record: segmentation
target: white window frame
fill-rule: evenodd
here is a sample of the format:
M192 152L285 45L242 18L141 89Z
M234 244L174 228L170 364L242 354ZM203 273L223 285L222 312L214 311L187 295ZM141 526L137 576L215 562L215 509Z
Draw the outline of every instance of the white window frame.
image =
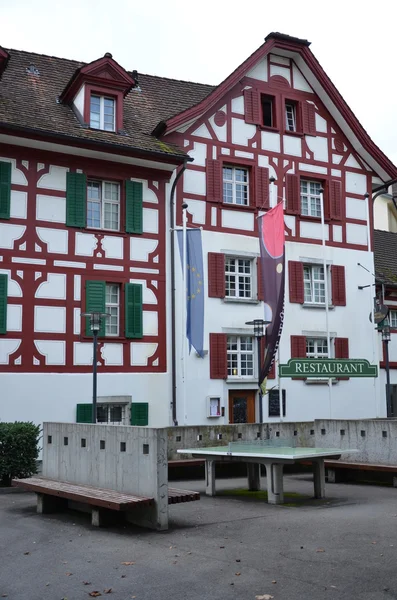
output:
M326 302L325 293L325 277L328 277L329 273L329 268L327 265L325 275L324 272L324 266L319 264L312 264L304 263L303 266L304 295L304 304L316 305L325 307ZM324 294L324 301L316 301L314 292L315 284L323 284ZM322 269L324 275L323 279L317 278L314 277L314 269ZM310 299L307 298L306 291L306 284L310 282ZM306 277L308 269L310 269L310 278ZM328 287L329 290L329 284Z
M223 203L228 205L241 206L249 206L250 202L249 189L249 180L250 176L249 169L243 166L232 165L224 164L222 171L222 185ZM246 189L246 203L242 204L237 202L237 195L236 190L238 185L240 185ZM225 197L224 188L225 184L232 185L232 201L226 200ZM247 178L247 182L236 180L236 171L240 170L246 172ZM225 169L230 169L232 172L232 179L225 179Z
M225 299L232 300L246 301L254 299L254 259L250 257L242 256L225 255ZM240 283L243 283L249 279L250 287L250 296L240 295L239 290ZM250 274L243 273L239 273L238 269L239 267L239 261L244 261L249 263L250 269ZM234 284L236 295L230 295L230 280L234 277ZM234 261L235 269L234 273L228 270L228 262ZM229 286L228 283L228 278L229 280Z
M317 193L310 193L310 185L313 184L318 187L318 191L323 185L317 180L309 179L305 178L301 178L300 183L301 215L310 217L321 218L321 195L320 191ZM302 186L303 182L307 184L307 191L302 191ZM307 201L307 213L303 209L304 205ZM316 202L313 206L313 199Z
M115 308L116 310L117 328L117 332L115 333L110 332L109 329L112 324L111 317L107 317L105 320L105 337L120 337L120 308L121 288L120 284L107 282L106 284L105 297L105 309L106 313L113 313ZM117 289L117 302L109 302L107 298L108 290L111 286Z
M127 404L123 403L104 403L98 402L97 406L97 410L100 409L107 409L107 421L96 421L104 424L113 425L127 425ZM111 412L113 408L121 408L121 421L114 421L110 420Z
M116 99L112 97L104 96L95 93L91 93L90 100L90 127L94 129L106 131L115 131L116 113ZM113 105L113 119L112 128L105 128L105 100L112 101ZM92 121L91 116L92 111L91 108L91 98L99 98L99 113L95 112L94 114L99 114L99 127L95 126Z
M389 317L390 328L395 329L397 329L397 308L395 309L391 309L390 308L388 317Z
M256 363L255 339L251 334L243 335L227 334L227 361L228 379L243 380L241 379L252 380L256 377L255 367ZM242 356L252 356L252 373L242 375ZM232 355L236 356L236 373L229 373L229 359ZM242 339L251 340L252 350L241 350L241 343ZM237 342L237 349L229 349L230 338L235 338ZM233 368L231 364L231 369Z
M332 340L330 340L330 344L331 348L327 348L327 352L319 351L320 346L325 343L327 347L327 338L320 336L306 336L306 358L312 358L316 359L331 358L332 350ZM308 352L308 344L309 340L313 342L314 350L313 352Z
M102 181L93 179L89 179L87 183L87 228L95 229L99 229L107 231L120 231L120 222L121 202L120 203L121 185L117 182L104 180ZM118 205L118 212L117 229L105 227L105 205ZM88 224L88 202L100 204L100 225L98 226ZM106 184L117 186L118 192L118 197L117 201L110 198L105 197ZM99 184L100 196L98 200L88 198L88 192L90 184Z
M286 131L295 132L297 131L296 108L296 104L290 101L286 101L285 106ZM291 109L290 114L289 113L289 109Z

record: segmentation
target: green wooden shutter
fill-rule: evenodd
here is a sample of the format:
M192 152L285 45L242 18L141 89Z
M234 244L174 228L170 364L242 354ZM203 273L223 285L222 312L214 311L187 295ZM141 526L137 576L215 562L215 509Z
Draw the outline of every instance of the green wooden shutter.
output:
M128 180L125 182L126 186L126 233L142 234L143 230L143 209L142 205L143 199L143 186L141 182Z
M79 423L92 423L92 404L77 404L76 409L76 422Z
M86 299L85 312L99 312L104 313L106 312L105 308L106 283L102 281L87 280L86 283ZM86 335L92 336L90 328L90 320L87 316L86 321ZM105 322L103 319L100 331L99 331L98 335L102 337L105 335Z
M138 426L148 426L148 411L149 407L148 403L143 402L141 403L131 403L131 425Z
M7 328L7 299L8 279L8 275L4 274L0 274L0 334L6 334Z
M70 227L78 227L82 228L86 227L86 206L87 186L86 175L81 173L67 172L66 205L66 225Z
M0 219L10 219L10 211L11 189L11 162L0 162Z
M140 284L129 283L125 285L125 336L128 338L143 338L143 333L142 285Z

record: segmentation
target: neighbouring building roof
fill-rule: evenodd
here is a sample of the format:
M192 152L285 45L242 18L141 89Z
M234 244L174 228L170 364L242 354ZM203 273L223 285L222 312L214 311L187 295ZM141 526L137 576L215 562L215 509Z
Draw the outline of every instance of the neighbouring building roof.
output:
M375 270L376 279L377 279L379 283L384 283L390 285L397 286L397 233L380 230L374 230L374 248Z
M17 50L8 49L9 57L7 66L0 80L0 125L19 130L27 129L54 136L112 145L117 147L184 157L184 152L180 148L156 138L151 132L159 122L169 118L201 100L212 91L213 86L164 78L150 75L139 74L139 86L132 89L127 95L124 101L124 135L86 128L82 125L69 105L60 103L59 97L77 70L87 64L81 62ZM30 65L34 65L37 74L26 72Z

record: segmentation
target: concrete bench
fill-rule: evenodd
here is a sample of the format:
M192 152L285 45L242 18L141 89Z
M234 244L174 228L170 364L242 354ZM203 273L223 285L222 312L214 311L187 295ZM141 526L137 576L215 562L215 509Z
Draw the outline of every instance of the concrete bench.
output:
M140 506L153 506L154 498L130 494L91 486L59 481L42 477L32 477L30 478L13 480L12 485L37 494L37 512L42 514L54 512L67 506L69 501L91 506L92 526L99 526L104 523L107 511L116 511L128 513ZM173 504L200 500L200 493L172 488L168 488L168 504Z

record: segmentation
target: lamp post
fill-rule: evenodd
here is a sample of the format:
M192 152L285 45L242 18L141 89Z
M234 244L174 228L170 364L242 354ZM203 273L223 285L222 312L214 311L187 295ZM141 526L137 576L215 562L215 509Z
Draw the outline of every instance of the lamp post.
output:
M92 423L96 423L97 419L97 337L102 325L102 320L110 316L110 313L92 312L85 313L81 313L81 317L86 317L90 319L90 328L93 335L93 389L92 412Z
M266 321L262 319L255 319L246 323L246 325L250 325L254 327L254 335L257 340L258 369L258 379L259 401L259 422L263 424L263 410L262 397L261 382L260 377L262 365L261 346L261 339L265 336L264 326L270 323L270 321Z
M385 352L385 357L386 379L386 393L387 413L387 417L395 416L392 413L391 397L390 378L389 350L389 343L391 338L390 333L390 326L387 318L382 326L382 341L384 342Z

